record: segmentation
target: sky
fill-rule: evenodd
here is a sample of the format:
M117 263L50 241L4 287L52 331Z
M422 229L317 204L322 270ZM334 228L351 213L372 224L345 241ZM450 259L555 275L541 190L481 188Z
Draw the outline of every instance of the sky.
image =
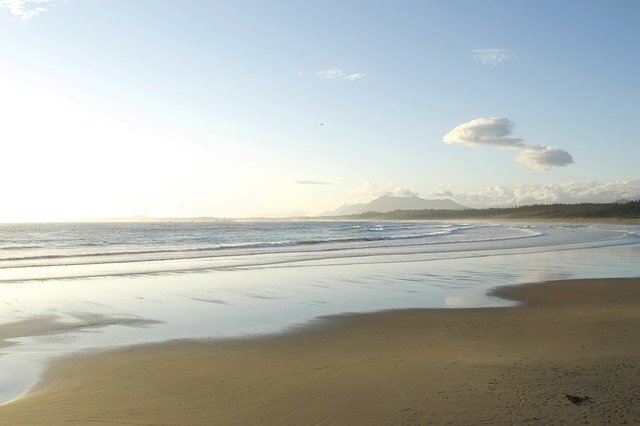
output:
M319 1L0 0L0 222L54 221L144 215L158 217L229 217L301 215L330 211L345 203L364 202L385 194L453 199L469 207L503 206L547 202L603 202L640 197L638 118L640 114L640 1L561 1Z

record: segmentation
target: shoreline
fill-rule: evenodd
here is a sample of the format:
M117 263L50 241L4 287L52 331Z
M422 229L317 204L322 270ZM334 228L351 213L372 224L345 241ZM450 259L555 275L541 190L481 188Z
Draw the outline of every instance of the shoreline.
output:
M128 422L206 424L217 418L222 423L311 423L354 424L455 422L574 421L640 421L640 361L635 354L640 353L640 278L623 279L572 280L499 287L489 294L518 302L519 306L494 308L414 309L322 317L318 323L281 335L214 341L175 341L73 355L52 362L41 384L26 395L0 407L0 419L6 423L71 422ZM595 403L576 407L564 398L564 393L590 397Z
M640 224L640 218L617 218L613 217L607 218L519 218L497 217L493 218L481 217L462 217L458 218L408 218L404 219L382 218L347 218L331 219L327 218L323 219L298 219L301 220L326 220L349 221L383 221L396 222L405 221L409 222L420 221L448 222L457 221L490 222L540 223L577 224L592 224L596 225L600 224L623 225L636 225ZM288 220L299 220L297 219L285 219Z

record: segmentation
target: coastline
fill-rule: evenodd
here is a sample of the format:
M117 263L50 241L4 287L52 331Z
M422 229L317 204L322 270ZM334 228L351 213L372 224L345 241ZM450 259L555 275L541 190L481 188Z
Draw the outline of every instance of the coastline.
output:
M501 287L490 294L522 303L516 307L448 309L415 309L332 316L319 327L307 327L290 334L224 341L183 341L128 347L108 352L82 354L59 359L52 364L43 383L28 395L0 407L0 421L10 424L61 424L70 422L192 424L278 423L283 424L342 424L524 422L640 422L640 360L636 359L640 349L640 278L627 279L571 280ZM592 403L575 407L563 394L590 396Z
M517 223L536 223L579 224L591 224L596 225L600 224L623 225L636 225L640 224L640 218L618 218L614 217L592 218L529 218L499 217L491 218L486 217L432 218L410 218L398 219L381 217L363 218L349 218L339 217L335 220L330 217L323 217L321 218L301 218L292 220L328 220L351 221L386 221L390 222L405 221L409 222L416 221L427 221L442 222L461 221L484 222L491 222L498 223L502 222ZM267 219L277 221L280 219ZM293 219L281 219L284 221Z

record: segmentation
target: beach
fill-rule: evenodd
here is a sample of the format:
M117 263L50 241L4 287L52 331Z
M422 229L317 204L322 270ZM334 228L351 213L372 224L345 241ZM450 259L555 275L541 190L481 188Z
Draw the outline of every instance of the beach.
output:
M27 395L0 408L0 420L6 424L444 424L512 423L517 422L559 423L610 422L616 424L640 422L640 338L640 279L569 280L499 288L496 295L519 302L519 306L470 309L415 309L332 316L300 330L282 335L219 341L175 341L61 358L54 362L37 388ZM582 405L573 405L564 394L590 398Z
M0 0L0 144L2 148L0 222L0 425L335 425L640 423L640 145L635 141L640 57L640 1L541 4L530 2L309 2Z

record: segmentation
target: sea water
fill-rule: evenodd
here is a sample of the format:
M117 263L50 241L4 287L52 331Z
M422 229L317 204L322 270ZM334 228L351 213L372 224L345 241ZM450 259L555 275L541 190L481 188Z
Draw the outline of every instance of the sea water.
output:
M54 357L80 351L185 338L203 339L227 338L285 332L334 314L404 308L446 308L504 306L510 302L486 296L488 291L496 286L568 278L640 276L640 225L526 223L467 221L226 221L205 223L29 224L0 225L0 327L10 329L8 324L33 319L49 325L42 330L34 329L6 339L10 345L0 348L0 403L25 394L37 381L45 364Z

